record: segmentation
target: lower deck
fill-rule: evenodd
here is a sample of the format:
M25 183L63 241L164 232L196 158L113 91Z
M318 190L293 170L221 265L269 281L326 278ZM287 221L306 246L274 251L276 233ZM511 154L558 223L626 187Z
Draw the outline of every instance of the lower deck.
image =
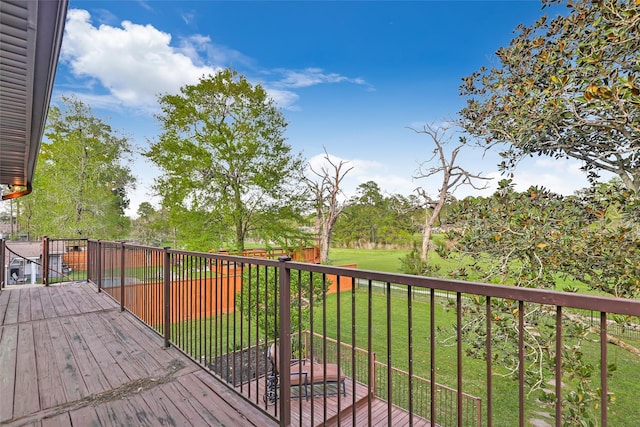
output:
M295 397L291 401L291 426L378 426L382 425L427 427L431 425L429 421L415 415L411 416L407 411L394 405L388 405L386 401L371 396L371 390L364 384L354 381L350 378L346 378L345 383L346 396L336 392L336 385L327 385L327 397L323 392L323 385L316 385L314 393L309 388L309 397L305 399L305 394L295 386L291 388L291 395ZM278 404L268 405L264 404L264 397L268 382L266 378L262 377L236 388L238 392L243 394L258 405L264 406L270 413L276 416L279 410Z

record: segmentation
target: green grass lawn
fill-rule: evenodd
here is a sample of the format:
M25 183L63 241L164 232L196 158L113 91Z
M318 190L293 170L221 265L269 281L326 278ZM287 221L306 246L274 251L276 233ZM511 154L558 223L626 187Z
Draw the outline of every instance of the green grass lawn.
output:
M400 259L410 253L410 250L388 249L362 249L340 248L331 248L329 255L331 265L337 266L351 264L357 264L357 268L361 269L393 273L403 273ZM465 267L473 262L469 259L461 259L454 256L447 259L442 259L436 252L430 252L429 255L430 264L439 268L444 272Z
M392 273L402 273L401 264L400 259L408 254L410 250L362 249L340 248L331 248L330 253L330 264L336 266L352 264L356 264L358 269L371 270ZM439 268L439 277L446 277L446 272L466 268L474 262L470 259L461 258L454 255L446 259L441 258L436 252L429 252L429 264ZM584 283L574 280L562 277L558 277L556 281L556 290L563 291L568 287L576 288L578 293L585 293L602 296L612 296L601 291L591 289ZM478 278L470 277L468 279L474 281L482 281Z
M264 333L248 327L246 320L242 320L240 313L230 313L215 318L197 319L172 325L172 340L197 360L204 354L214 356L245 347L250 343L267 338ZM391 335L391 354L392 366L407 371L409 364L409 343L408 300L402 297L372 294L372 348L380 362L386 363L388 354L387 341L387 301L390 301ZM337 339L338 323L340 319L340 338L342 342L352 343L352 325L355 325L355 347L367 349L368 294L358 289L355 293L355 313L352 312L351 292L344 292L340 295L341 315L338 320L337 311L338 296L334 294L327 296L324 310L317 304L314 311L314 330L322 332L322 320L326 311L327 336ZM617 371L609 379L609 389L616 397L609 410L609 425L632 426L637 421L635 396L640 395L640 383L637 372L640 364L637 357L618 347L608 345L608 362L617 364ZM455 311L447 309L444 304L437 303L435 307L436 331L436 383L457 389L456 343L454 335L456 320ZM493 403L494 425L516 425L518 412L518 383L516 378L505 376L506 371L500 363L493 363ZM414 375L430 379L430 306L428 302L413 300L412 305L412 339ZM463 392L482 398L482 412L486 418L486 364L483 360L467 356L465 347L463 359ZM526 396L526 420L538 417L537 412L554 413L552 408L542 409L537 401L541 391ZM583 347L584 358L596 366L596 378L599 354L599 343L593 335ZM632 345L639 346L640 342L627 340ZM595 387L600 382L595 379Z
M329 252L331 265L338 266L352 264L357 264L357 268L365 270L370 270L395 273L400 273L400 258L409 253L409 250L378 250L356 249L331 248L330 253Z
M207 353L213 345L213 353L218 354L256 341L255 331L249 331L244 323L240 329L239 317L235 317L237 331L234 335L232 324L234 316L225 316L221 318L196 320L173 325L174 338L180 340L197 359L201 353ZM637 422L637 412L635 398L640 392L640 381L637 373L640 365L637 357L613 345L608 345L608 362L617 364L617 370L610 379L609 391L615 393L615 401L609 408L609 425L632 426ZM442 303L435 306L436 320L436 382L457 389L456 342L453 338L456 319L455 310L447 310ZM332 265L356 264L362 269L396 273L400 272L400 258L410 251L403 250L332 249L330 253ZM497 362L493 368L493 403L494 425L516 425L518 412L518 380L506 375L506 370ZM429 303L422 301L413 301L412 306L413 313L412 336L414 374L428 379L430 375L430 344ZM356 313L351 313L351 294L347 292L340 295L341 306L340 329L342 342L351 342L352 324L356 329L355 345L363 349L367 348L367 296L365 292L357 291L355 303ZM392 296L391 300L391 355L393 366L406 371L409 364L407 306L406 298ZM463 391L483 399L482 418L486 417L486 365L484 361L469 356L465 354L463 361ZM387 357L386 338L387 296L373 294L372 321L373 349L381 362ZM338 330L337 295L328 295L325 306L328 335L335 338ZM540 392L534 392L526 397L526 419L542 418L537 412L554 413L552 408L542 408L538 401ZM596 367L596 378L599 371L599 344L595 336L591 336L589 341L583 346L584 357ZM464 263L459 260L442 260L433 252L430 259L446 268L456 268ZM323 310L316 306L314 319L316 326L322 324ZM640 346L640 342L626 339L631 345ZM594 385L598 386L599 381L594 378ZM258 336L263 338L263 333L259 331ZM588 292L585 286L581 291Z

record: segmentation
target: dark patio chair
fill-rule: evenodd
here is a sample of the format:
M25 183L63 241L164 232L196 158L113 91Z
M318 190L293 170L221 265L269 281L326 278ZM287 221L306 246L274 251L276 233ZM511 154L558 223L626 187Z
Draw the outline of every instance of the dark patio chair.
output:
M326 393L330 395L341 393L346 397L346 391L345 376L343 370L338 368L338 365L330 363L324 364L314 362L308 359L291 359L290 364L290 385L293 387L298 387L298 397L303 389L305 398L307 401L311 393L313 393L316 385L335 385L335 393ZM278 347L273 343L267 350L267 358L271 365L272 373L274 374L273 383L276 389L274 394L270 395L277 400L277 387L279 375L279 364L277 363Z

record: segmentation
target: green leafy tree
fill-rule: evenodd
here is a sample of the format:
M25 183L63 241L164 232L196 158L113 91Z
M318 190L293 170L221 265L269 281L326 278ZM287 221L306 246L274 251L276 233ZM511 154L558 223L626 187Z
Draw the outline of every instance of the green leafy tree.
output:
M457 203L450 213L449 222L454 226L448 237L457 251L474 259L484 267L475 274L464 269L459 275L474 274L477 280L540 288L554 288L558 277L570 278L586 284L591 288L618 297L637 298L640 294L640 265L633 260L640 258L639 229L634 216L638 202L636 196L618 181L597 184L572 196L565 197L553 193L543 188L533 187L522 193L516 192L511 181L503 180L495 194L488 198L467 198Z
M415 195L406 196L399 194L395 194L385 198L385 220L382 227L378 227L377 234L379 241L389 246L406 248L411 246L414 240L414 236L420 231L423 210L419 198Z
M382 211L386 209L384 201L384 197L378 184L373 181L369 181L359 185L356 190L356 195L345 209L342 216L338 219L335 230L336 240L349 246L364 247L375 247L377 240L377 231L381 223Z
M640 269L635 261L640 255L639 234L632 207L638 205L635 195L618 181L607 184L598 184L573 196L564 197L538 187L532 187L524 192L516 192L511 181L503 179L493 197L464 199L452 207L449 219L452 229L448 236L457 253L474 259L471 268L461 268L450 273L454 277L536 288L555 288L558 279L580 281L595 289L617 296L636 298L639 294ZM600 390L592 381L596 367L584 359L581 344L599 333L581 315L568 311L563 314L564 333L570 339L563 346L563 370L568 392L563 396L563 425L578 425L583 421L591 425ZM528 350L526 363L527 381L532 390L540 390L540 401L553 405L553 393L544 392L546 380L554 369L553 327L554 314L543 307L525 307L525 345ZM519 306L511 301L492 301L492 323L494 330L494 358L509 371L507 375L518 375L517 341ZM469 299L465 301L465 315L468 319L468 328L464 328L469 355L484 358L485 300ZM607 336L607 341L639 356L640 350L615 337ZM576 292L576 286L568 285L563 290ZM614 319L626 323L632 319Z
M589 218L581 204L574 199L565 200L562 196L535 186L522 193L516 192L511 180L502 180L496 192L490 197L468 197L452 206L447 222L453 227L447 236L458 253L473 258L476 266L483 266L474 272L460 269L456 274L463 278L472 273L475 279L488 282L535 288L555 288L555 274L562 272L562 267L558 260L558 251L564 252L564 246L571 246L569 241L589 225Z
M279 292L278 269L271 267L256 267L250 268L244 267L243 272L243 283L242 288L238 293L239 307L244 317L251 322L256 321L261 331L267 335L267 339L276 339L279 335L279 304L280 296ZM291 270L290 295L291 300L290 325L292 333L300 332L310 328L311 320L311 311L313 307L317 310L322 308L322 299L331 285L331 280L323 279L322 275L312 273L305 271Z
M128 204L126 191L134 187L135 181L128 165L132 148L127 137L120 136L106 123L94 115L90 107L74 97L63 97L61 107L55 106L51 107L34 179L34 190L22 206L20 220L31 236L47 235L64 237L123 238L128 234L129 220L123 213Z
M420 208L420 204L415 196L407 197L400 195L385 196L377 183L373 181L368 181L358 186L356 196L351 199L336 223L334 231L335 243L350 247L362 247L371 248L379 246L411 247L414 233L418 230L415 219L415 214Z
M151 144L146 156L164 172L156 181L155 189L160 196L162 206L168 213L170 221L185 245L195 249L209 249L214 245L231 245L238 250L244 250L246 240L250 237L268 244L272 242L280 244L298 234L296 221L303 207L302 188L298 185L303 179L303 161L285 142L284 133L287 123L262 86L250 84L245 77L230 69L200 79L199 84L183 86L179 94L162 96L159 100L162 112L157 118L162 127L159 139Z
M572 197L582 208L584 213L589 219L589 226L578 230L572 238L567 239L570 243L556 248L556 257L561 265L562 270L575 279L586 284L591 288L617 297L637 299L640 295L640 227L638 219L639 197L625 187L620 180L615 179L607 183L598 183Z
M507 143L502 166L509 169L522 155L532 154L579 159L591 179L595 179L602 170L618 175L627 188L637 193L640 189L640 45L640 8L636 0L570 1L544 0L543 5L565 4L568 12L551 19L545 15L531 26L518 25L516 36L509 45L497 51L498 67L483 68L463 79L461 94L467 98L467 105L461 112L463 125L469 133L482 138L490 146L500 143Z
M145 245L158 246L162 246L169 242L173 236L169 225L163 211L155 209L149 202L142 202L139 206L137 212L137 217L132 224L132 237L140 243Z

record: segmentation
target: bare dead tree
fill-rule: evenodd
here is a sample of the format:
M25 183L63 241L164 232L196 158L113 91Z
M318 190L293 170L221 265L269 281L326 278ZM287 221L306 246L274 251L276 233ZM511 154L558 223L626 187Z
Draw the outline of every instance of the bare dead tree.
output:
M432 124L426 125L422 129L408 128L417 133L426 135L435 146L433 153L430 159L421 163L413 179L423 179L442 174L442 182L436 198L432 198L423 187L419 187L415 190L424 201L425 213L425 219L422 234L421 261L427 262L430 243L433 227L447 201L453 198L453 194L460 186L468 185L475 189L480 190L487 188L488 182L481 186L477 185L478 180L490 180L491 178L481 176L481 173L475 174L470 172L456 164L457 158L460 150L467 146L467 140L463 135L459 139L459 144L453 148L448 158L445 148L451 141L451 135L448 127L437 127Z
M326 263L329 259L329 250L333 228L339 216L347 205L347 202L341 201L339 196L342 194L341 184L346 175L354 168L346 166L348 162L341 160L338 162L333 161L325 149L325 153L324 157L325 163L318 172L309 165L309 169L316 178L306 177L306 184L314 196L314 200L316 213L316 230L319 238L320 248L320 259L321 263Z

